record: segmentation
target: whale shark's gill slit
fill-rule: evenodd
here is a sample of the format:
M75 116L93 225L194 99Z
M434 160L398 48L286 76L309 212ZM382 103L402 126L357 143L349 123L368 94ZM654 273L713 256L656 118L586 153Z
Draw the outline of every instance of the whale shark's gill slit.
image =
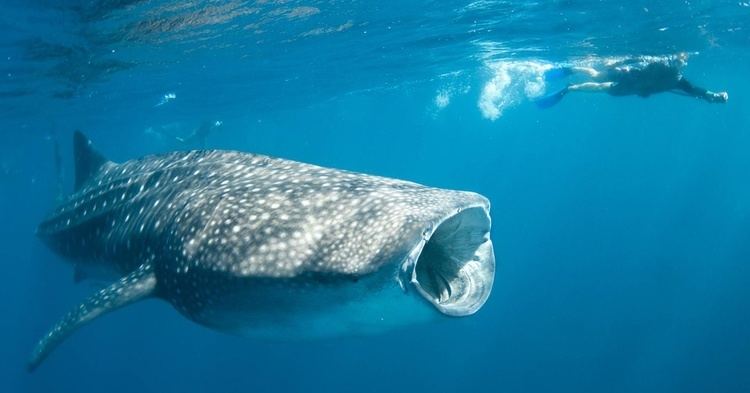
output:
M412 276L412 281L422 295L442 313L453 316L471 315L481 307L490 293L494 275L494 256L489 238L490 220L486 210L482 208L469 208L445 219L430 236L417 259Z

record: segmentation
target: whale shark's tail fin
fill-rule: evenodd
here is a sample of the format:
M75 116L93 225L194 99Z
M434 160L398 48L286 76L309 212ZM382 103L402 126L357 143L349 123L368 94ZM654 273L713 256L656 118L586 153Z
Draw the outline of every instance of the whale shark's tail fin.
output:
M32 354L28 364L28 371L34 371L49 354L63 341L79 327L106 313L151 296L156 288L156 280L152 267L143 264L139 269L124 277L108 287L101 290L71 311L50 330L38 343Z
M109 162L104 156L94 149L90 140L80 131L74 131L74 151L75 173L75 189L79 190L86 181L99 171L100 168Z

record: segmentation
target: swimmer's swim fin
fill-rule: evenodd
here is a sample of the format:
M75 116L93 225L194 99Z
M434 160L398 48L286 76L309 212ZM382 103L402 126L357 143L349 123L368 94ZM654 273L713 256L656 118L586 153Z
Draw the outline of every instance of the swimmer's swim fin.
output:
M567 93L569 91L568 86L556 92L551 94L540 98L535 100L534 102L538 107L542 109L546 109L551 107L558 103Z
M545 81L550 81L562 79L566 77L571 75L573 72L572 68L568 67L555 67L545 71L544 76Z

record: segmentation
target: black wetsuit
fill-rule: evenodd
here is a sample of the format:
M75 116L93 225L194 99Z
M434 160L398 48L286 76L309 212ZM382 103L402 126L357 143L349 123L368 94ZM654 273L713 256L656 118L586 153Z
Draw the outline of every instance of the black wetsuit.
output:
M678 90L691 96L705 99L710 101L715 98L705 89L693 85L682 76L678 67L668 62L650 62L640 66L619 66L610 68L604 73L603 79L614 83L607 91L610 95L616 96L635 95L646 97L656 93Z

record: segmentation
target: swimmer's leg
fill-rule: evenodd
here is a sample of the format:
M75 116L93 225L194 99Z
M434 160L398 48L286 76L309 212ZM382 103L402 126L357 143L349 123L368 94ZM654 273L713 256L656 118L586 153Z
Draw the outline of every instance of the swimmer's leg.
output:
M593 68L588 67L568 66L561 67L552 68L544 72L544 77L546 81L550 81L560 79L576 74L582 74L587 76L591 78L597 78L601 73Z
M540 108L546 109L558 103L567 93L572 91L587 92L608 92L610 88L614 85L614 82L605 82L601 83L593 82L586 82L580 84L570 85L554 93L535 100L534 103Z
M568 91L591 92L607 92L614 84L614 82L587 82L568 86Z
M728 101L728 94L725 92L713 92L703 88L695 86L688 81L684 78L681 78L677 84L677 89L685 93L690 96L698 98L714 103L724 103Z
M548 108L558 103L567 93L576 91L581 92L610 92L615 83L613 82L585 82L583 83L570 85L554 93L538 99L534 101L537 106L541 108Z
M592 78L596 78L600 76L601 72L596 70L596 69L589 67L572 67L572 68L575 73L582 74L588 76Z

